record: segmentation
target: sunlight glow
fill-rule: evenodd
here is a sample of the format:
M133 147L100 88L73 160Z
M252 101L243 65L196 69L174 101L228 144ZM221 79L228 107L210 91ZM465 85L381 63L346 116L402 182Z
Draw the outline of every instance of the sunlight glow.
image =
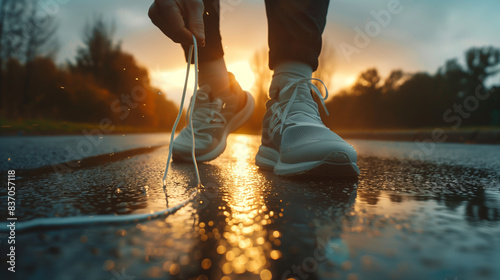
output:
M162 94L166 94L167 98L179 105L182 94L186 72L186 68L182 68L174 71L166 71L158 69L151 70L151 81L153 86L157 87L162 90ZM192 93L193 82L188 84L188 97ZM194 72L190 71L189 81L194 81Z
M162 93L166 94L167 98L179 105L181 99L185 76L186 68L182 68L174 71L167 71L160 69L155 69L151 70L151 78L153 86L157 87L163 91ZM251 90L255 81L255 78L249 63L246 61L242 61L234 63L227 66L229 72L232 72L241 86L243 90ZM193 67L191 69L189 79L190 81L188 85L188 97L192 91L194 75Z
M331 86L328 90L332 95L332 96L340 91L340 90L348 88L352 86L356 80L357 76L350 73L335 72L332 79Z
M238 135L228 149L233 160L228 165L228 170L231 174L232 181L227 187L226 194L222 199L227 202L228 207L223 213L226 217L227 224L223 233L224 239L219 239L218 254L225 254L226 259L219 263L224 274L237 274L250 273L260 275L262 279L271 279L273 274L265 268L269 261L269 258L278 259L283 255L277 250L272 250L272 243L277 244L282 233L275 231L271 233L266 230L266 225L272 223L274 212L270 212L265 203L261 189L256 188L256 184L251 182L261 179L250 175L249 169L253 168L250 163L253 156L249 148L252 139L244 135Z
M251 68L249 63L246 61L241 61L228 65L227 67L229 72L231 72L235 75L236 79L239 83L243 90L245 90L250 91L252 88L254 84L255 80L254 74Z
M151 76L152 84L162 90L162 94L166 94L167 98L177 104L179 104L181 98L186 69L182 68L174 71L167 71L160 69L151 70ZM240 61L228 65L227 67L229 72L231 72L235 75L236 79L243 89L251 92L255 82L255 77L250 65L247 61ZM350 73L346 73L338 71L340 72L335 72L328 88L331 96L332 96L340 90L343 89L348 88L353 85L357 78L357 76ZM194 74L192 67L190 74L190 81L188 85L188 97L191 94L193 85Z

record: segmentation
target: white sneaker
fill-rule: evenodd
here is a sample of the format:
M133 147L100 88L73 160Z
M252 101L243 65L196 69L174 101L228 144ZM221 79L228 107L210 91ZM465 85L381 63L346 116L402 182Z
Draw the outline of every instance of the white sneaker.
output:
M218 98L211 100L208 87L203 87L198 90L197 96L194 107L192 119L195 138L195 148L196 160L199 162L210 161L222 154L226 147L226 141L229 134L236 130L246 122L252 114L254 109L254 100L252 96L249 92L243 91L231 73L229 73L231 95L223 99ZM192 134L189 125L178 134L173 143L173 161L191 161L192 139ZM239 111L237 105L240 98L246 98L244 107Z
M318 111L318 107L312 97L311 90L317 94L326 110L324 103L328 95L324 99L317 87L311 83L311 78L296 80L291 80L281 89L271 87L270 96L275 96L266 103L267 110L263 122L262 143L256 157L256 164L263 169L273 170L276 175L291 176L303 174L309 174L338 177L359 175L359 169L357 165L357 155L353 146L349 144L323 124Z

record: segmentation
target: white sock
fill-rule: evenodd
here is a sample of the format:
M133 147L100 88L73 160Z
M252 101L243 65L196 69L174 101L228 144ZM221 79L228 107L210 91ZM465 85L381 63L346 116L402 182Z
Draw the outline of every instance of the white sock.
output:
M312 78L312 67L309 65L301 62L293 61L287 61L277 65L274 70L273 78L271 83L270 90L270 97L274 99L276 94L279 94L279 90L286 86L287 83L291 80L306 78Z

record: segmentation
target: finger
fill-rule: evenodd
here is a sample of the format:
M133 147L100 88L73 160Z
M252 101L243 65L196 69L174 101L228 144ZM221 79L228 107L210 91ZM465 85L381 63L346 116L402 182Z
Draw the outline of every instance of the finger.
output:
M189 29L196 38L200 44L204 45L205 41L205 32L203 16L204 10L204 3L200 0L187 0L186 3L187 16L188 16Z
M150 8L149 15L153 23L168 37L176 43L187 44L189 45L192 44L192 35L190 31L186 28L184 21L181 14L180 8L174 2L166 1L155 1Z

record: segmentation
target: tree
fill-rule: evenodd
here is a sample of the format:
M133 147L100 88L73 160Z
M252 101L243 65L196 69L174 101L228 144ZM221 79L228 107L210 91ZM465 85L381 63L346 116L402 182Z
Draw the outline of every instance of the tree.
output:
M445 95L449 101L458 102L459 98L464 96L469 78L468 74L456 59L450 59L445 62L444 66L440 67L436 76L438 78L442 80L443 87L441 93L444 97Z
M327 89L331 87L332 79L334 74L335 68L335 52L334 48L330 46L327 40L324 39L321 53L318 59L318 69L313 73L312 77L319 79L324 83ZM312 81L318 88L323 96L326 96L326 92L324 86L318 81ZM325 110L319 110L321 118L325 122L331 116L327 116ZM313 99L317 102L319 101L316 95L313 95Z
M268 98L268 92L270 84L272 73L269 69L268 64L268 53L267 48L263 48L255 52L250 63L255 79L253 89L253 95L255 99L255 108L253 113L249 121L244 124L240 131L247 133L259 133L262 128L262 122L266 109L265 105Z
M382 93L386 94L397 91L401 85L405 83L409 77L409 75L408 74L403 72L403 71L399 69L397 70L393 70L385 80L383 84L381 89Z
M390 72L389 76L385 79L381 87L380 86L381 95L377 110L378 114L379 123L383 123L384 126L396 126L398 123L398 118L395 117L395 110L400 104L395 102L399 93L401 87L413 76L409 74L400 69L398 69Z
M23 91L23 103L24 107L28 106L31 101L30 98L30 82L32 78L33 61L38 55L48 54L48 56L52 56L56 51L57 47L57 43L53 40L57 27L52 17L46 14L42 17L39 16L39 0L32 0L26 3L27 13L25 21L25 25L23 34L24 40L25 77Z
M32 102L30 94L30 81L32 77L32 63L36 57L47 54L52 55L55 53L56 47L54 36L57 27L54 23L53 17L39 13L39 0L3 0L0 6L0 69L3 69L4 62L14 58L25 64L24 77L21 82L22 88L20 93L23 97L18 109L27 113L32 111L27 106ZM3 71L0 74L0 101L4 94L3 75ZM13 92L8 92L9 96L13 95Z
M352 86L353 93L362 95L367 94L373 93L377 93L377 88L379 83L381 79L376 68L371 68L361 73L358 78L353 87Z
M3 31L5 16L5 12L7 5L6 6L7 2L6 0L2 0L0 4L0 44L3 40L2 39ZM2 57L0 54L0 62L2 58ZM0 65L4 65L2 64L0 63Z
M23 23L25 12L26 12L25 7L27 4L26 0L3 0L2 3L2 35L0 43L0 55L5 62L11 58L15 58L22 61L22 54L21 50L23 49Z
M21 82L24 76L24 68L22 64L18 60L14 58L9 58L5 63L5 82L3 86L5 94L8 98L5 99L5 103L3 115L11 118L15 118L19 117L19 111L18 109L22 101L18 93L22 92L22 86Z
M23 12L23 5L25 4L25 0L2 0L0 6L0 111L2 110L4 91L4 85L3 81L4 73L4 64L8 62L10 59L15 57L16 49L21 47L19 44L21 36L21 32L22 28L18 21L20 19Z
M360 120L360 125L369 128L381 127L380 115L379 114L381 106L381 88L378 86L381 79L376 68L370 68L360 74L357 80L351 90L352 94L358 96L356 110Z
M318 59L319 63L318 68L313 74L313 78L321 79L325 84L327 88L330 88L332 80L335 70L335 51L333 47L332 48L328 42L324 39L321 53ZM318 87L323 95L325 94L324 87L317 82L314 82Z
M3 56L1 52L2 48L3 36L4 24L6 5L7 1L3 0L0 4L0 111L1 113L3 102L3 88L2 84L3 80Z
M500 69L496 69L500 62L500 49L489 46L491 47L473 48L469 49L466 53L466 60L468 68L468 72L472 79L479 80L484 80L488 77L497 73L500 71Z
M465 55L467 66L467 77L464 95L462 96L462 100L471 96L474 97L478 91L484 95L488 90L486 87L485 82L488 78L493 76L500 72L500 49L490 46L486 47L472 48L466 51ZM492 123L492 115L495 109L494 102L482 102L478 108L469 118L464 119L464 125L477 125L483 123Z
M439 80L434 76L424 73L415 73L400 87L394 97L393 105L395 103L393 116L398 122L398 126L410 128L423 127L429 127L442 124L443 119L442 115L446 108L442 108L442 97L439 90ZM453 104L447 104L449 107Z
M495 87L494 85L490 91L492 96L491 98L491 102L493 109L491 110L490 115L491 120L490 124L494 126L500 126L500 84L496 86Z
M114 40L114 25L105 23L100 17L92 24L86 26L83 40L84 46L79 48L74 63L69 63L72 75L80 75L91 81L111 95L111 110L115 113L113 118L117 124L140 126L170 128L170 122L175 119L177 108L172 102L165 99L165 95L150 85L150 79L147 69L139 65L133 55L123 51L120 43Z
M114 25L107 25L101 17L95 21L93 25L87 25L85 28L83 42L85 46L77 48L76 64L72 65L72 69L76 71L92 75L103 85L107 85L106 76L106 72L111 66L121 49L121 44L114 41Z
M39 0L30 0L25 3L25 14L23 32L22 34L24 38L24 59L25 63L31 62L38 56L45 56L53 58L58 48L58 45L55 36L58 26L53 17L45 13L40 13L39 7Z
M324 120L325 123L332 128L373 128L381 125L379 113L380 109L381 89L379 83L381 79L376 68L370 68L360 74L358 78L352 87L342 91L334 96L331 101L327 102L327 108L333 117Z

